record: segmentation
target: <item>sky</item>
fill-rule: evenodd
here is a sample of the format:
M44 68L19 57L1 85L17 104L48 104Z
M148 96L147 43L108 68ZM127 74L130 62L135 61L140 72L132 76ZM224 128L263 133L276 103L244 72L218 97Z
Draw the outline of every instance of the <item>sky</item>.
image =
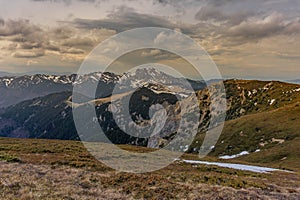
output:
M135 28L148 27L160 27L175 30L187 35L192 38L206 50L218 67L224 78L269 79L287 80L300 78L300 0L294 0L189 0L184 1L176 0L120 0L116 1L104 0L26 0L14 1L0 0L0 71L20 73L35 71L40 71L76 73L81 64L88 54L102 41L121 32ZM193 78L193 70L187 70L186 63L174 55L154 49L146 49L129 55L119 63L118 68L126 67L126 60L139 60L140 63L155 59L161 63L171 65L184 69L187 76Z

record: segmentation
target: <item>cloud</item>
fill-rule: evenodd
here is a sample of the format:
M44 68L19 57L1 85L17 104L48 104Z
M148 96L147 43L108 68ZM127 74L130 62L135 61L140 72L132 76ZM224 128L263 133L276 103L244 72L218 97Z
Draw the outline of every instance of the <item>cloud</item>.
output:
M36 32L38 32L42 30L37 26L30 24L29 20L10 20L4 21L3 19L1 20L0 21L0 36L10 36L17 35L19 34L23 36L27 36Z
M85 52L85 51L81 49L71 48L70 48L65 50L64 49L63 53L74 54L84 54Z
M83 19L77 18L72 22L75 26L79 28L90 29L97 29L102 28L115 30L118 32L140 27L161 27L174 29L176 26L175 24L162 17L153 15L137 13L134 9L124 6L120 6L109 14L108 17L109 18L96 20L87 19Z
M29 60L26 62L26 66L29 66L33 64L37 64L39 62L37 61L33 60Z
M294 23L290 24L286 24L283 15L275 12L265 17L261 18L256 17L248 19L235 26L230 27L228 33L230 35L233 37L239 37L243 39L258 39L266 37L273 35L290 33L290 32L294 33L299 30L299 28L296 23L295 25Z
M77 18L71 22L64 22L67 24L71 24L80 29L91 30L103 28L106 29L115 30L119 32L135 28L144 27L161 27L173 29L180 29L183 33L200 40L212 40L230 45L238 45L259 40L263 38L279 34L294 34L299 32L299 22L294 20L295 18L286 16L286 14L278 12L271 12L265 7L263 7L266 2L255 0L253 2L247 1L223 0L219 1L213 0L211 1L201 1L204 3L200 9L195 15L195 19L199 21L199 23L194 24L172 21L168 18L158 15L144 14L140 13L134 9L126 6L120 6L114 9L103 19L89 19ZM172 3L168 1L155 1L155 2L164 6L170 4L181 4L176 1Z
M278 52L272 52L272 55L273 53L276 57L288 60L300 60L300 56L299 54L289 53L284 52L286 53Z
M47 31L36 25L31 23L29 20L5 20L0 27L0 36L2 36L3 40L9 41L9 45L2 49L10 51L13 57L18 58L23 58L40 57L45 55L45 51L48 47L53 49L53 46L50 45L50 39L48 36Z
M42 43L38 42L31 42L33 43L29 42L24 42L23 44L22 42L20 48L25 49L32 49L41 48L42 47Z
M142 57L154 56L158 55L162 53L159 49L150 49L152 50L145 51L144 50L141 54Z
M67 6L71 5L74 1L72 0L31 0L34 2L43 2L58 3L63 3ZM97 1L95 0L76 0L77 2L81 2L94 3Z
M215 60L223 65L232 66L236 65L250 66L255 55L255 62L261 57L261 63L271 65L279 65L280 60L285 61L289 60L290 66L297 66L300 32L299 9L300 1L294 0L281 1L277 0L253 0L249 1L231 0L189 0L185 1L175 0L143 0L139 1L123 0L117 2L104 0L31 0L22 6L22 12L17 8L8 13L2 12L4 19L0 18L0 56L6 61L20 62L24 67L24 59L14 59L18 58L28 58L28 60L38 60L40 65L50 65L54 66L54 62L67 66L82 60L89 51L103 40L119 32L134 28L154 26L180 30L181 32L190 36L200 44L212 55ZM137 55L144 59L168 55L161 52L148 50ZM161 34L155 42L176 41L176 37ZM286 52L280 55L271 54L269 59L278 58L275 62L268 61L266 57L273 50L281 49ZM16 6L8 0L3 8ZM173 57L164 56L169 60ZM23 19L28 16L30 20ZM32 59L39 56L39 59Z
M14 53L13 52L13 57L18 58L35 58L40 57L45 55L45 52L43 50L39 49L38 50L30 51L25 51L19 50Z
M247 43L256 42L262 39L279 35L300 34L300 29L299 18L292 12L288 13L282 8L292 3L292 2L288 0L285 5L281 2L280 6L278 3L274 4L273 0L261 1L257 0L249 1L223 0L210 0L203 5L195 15L195 19L205 24L209 27L201 33L212 33L208 35L206 34L206 39L210 37L216 42L221 43L223 47L234 46L238 46ZM300 4L296 2L293 2L293 4Z
M174 60L179 58L179 56L175 54L164 50L156 49L149 49L145 50L141 50L136 53L140 53L136 56L143 58L145 58L147 61L152 60L154 61L152 62L158 62L164 60Z
M4 19L0 18L0 24L2 27L5 23Z
M49 29L48 34L51 38L55 38L57 40L62 40L70 38L74 33L74 29L70 28L72 27L62 26L58 26L60 27L53 27L50 31Z
M212 19L220 21L221 19L222 21L227 19L227 17L220 9L213 6L206 6L204 7L203 7L196 13L195 18L198 20L204 20L204 21Z
M82 46L80 47L84 46L82 47L90 46L90 47L94 45L96 43L93 40L87 37L72 37L74 38L70 38L66 40L61 43L64 46L71 47Z
M164 32L160 32L154 39L154 43L159 45L160 44L169 43L167 44L172 43L174 43L175 40L177 44L181 44L183 46L185 43L186 45L186 38L183 38L181 34L182 33L177 32L173 32L169 33L162 31Z
M218 22L226 22L229 24L233 24L233 25L241 23L241 22L249 17L254 15L255 12L253 11L248 10L244 9L238 9L237 11L231 12L233 11L227 12L222 8L222 7L209 4L205 6L204 6L196 13L195 18L195 19L203 21L207 21L212 20Z
M66 26L45 27L34 24L28 20L4 20L0 19L0 48L15 58L30 58L46 56L48 54L54 54L59 56L63 59L71 60L73 57L78 61L78 55L88 53L96 45L101 41L116 33L107 29L89 30L89 31L80 29L70 26L66 27Z
M58 46L54 44L50 44L48 41L44 46L45 49L49 51L60 52L61 51L61 47Z
M296 20L294 20L290 22L285 26L284 33L289 34L291 34L300 33L300 19Z

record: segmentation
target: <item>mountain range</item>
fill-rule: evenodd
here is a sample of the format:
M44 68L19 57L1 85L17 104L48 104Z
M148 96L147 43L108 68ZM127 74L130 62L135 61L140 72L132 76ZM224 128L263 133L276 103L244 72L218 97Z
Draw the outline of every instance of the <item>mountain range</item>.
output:
M255 155L265 155L268 149L272 149L278 154L274 161L292 159L286 146L290 144L299 145L299 132L296 125L300 123L300 117L297 113L300 99L300 85L275 81L241 80L230 79L222 82L218 81L206 85L203 81L187 80L191 87L187 87L187 82L181 78L176 78L154 69L141 69L136 72L120 75L109 73L93 73L79 76L73 75L52 76L48 75L39 75L0 78L1 105L0 116L0 136L5 137L39 138L56 139L79 140L72 116L72 90L74 85L79 84L84 91L85 84L98 82L98 87L94 98L89 97L82 102L78 103L74 109L83 109L88 106L90 101L94 101L97 115L97 119L88 119L86 126L94 126L98 123L111 141L117 144L130 144L158 148L167 145L174 137L179 124L181 108L179 102L184 102L194 91L198 100L201 111L199 122L198 133L192 145L187 148L182 147L181 151L197 152L199 151L206 131L210 125L209 120L213 111L211 107L210 91L217 91L223 83L225 86L227 103L225 127L216 147L201 147L212 149L211 155L216 156L236 155L246 150L250 155L242 156L258 160ZM119 101L125 100L129 101L129 110L132 120L136 123L149 123L149 110L153 105L162 104L167 112L165 126L156 137L140 138L126 134L117 124L113 117L112 110L115 109L117 113L122 111L112 107L110 99L115 99L117 106ZM135 89L134 94L126 93L126 89L120 89L116 95L113 88L118 84L128 87L127 89ZM177 97L182 96L182 101ZM96 139L92 137L88 139Z

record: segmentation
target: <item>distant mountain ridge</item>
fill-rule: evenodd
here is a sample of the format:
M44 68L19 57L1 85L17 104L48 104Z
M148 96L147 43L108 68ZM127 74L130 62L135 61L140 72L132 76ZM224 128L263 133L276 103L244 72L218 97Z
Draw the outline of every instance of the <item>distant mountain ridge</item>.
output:
M51 75L41 74L6 77L0 77L0 92L1 96L0 103L0 108L1 108L16 104L23 101L47 95L53 93L68 91L72 91L74 84L80 85L84 90L84 87L89 87L89 83L98 83L98 88L96 94L97 98L108 96L112 93L115 85L122 77L125 78L129 74L118 75L108 72L100 73L102 72L95 72L90 74L80 75L73 74L69 75ZM156 74L156 78L162 80L169 80L169 83L165 83L168 85L185 85L186 80L171 77L164 73L156 71L152 71L155 69L142 69L137 71L138 75L131 79L127 85L131 85L132 87L145 84L152 81L149 74L154 73ZM205 83L201 81L187 80L194 90L204 89Z
M60 76L72 74L73 73L65 72L60 72L44 71L33 71L25 72L21 73L13 72L0 71L0 77L8 77L23 76L27 76L25 75L29 76L38 74L53 75Z
M73 91L73 84L80 84L92 82L99 82L99 87L108 88L112 88L112 87L118 79L117 75L110 73L94 73L86 75L78 75L74 74L68 75L47 75L43 74L29 75L9 77L0 77L0 91L1 95L0 104L0 108L9 106L27 100L47 95L53 93L68 91ZM102 94L105 95L109 95L109 92L103 91Z
M300 84L300 79L294 79L292 80L287 80L285 81L289 83Z

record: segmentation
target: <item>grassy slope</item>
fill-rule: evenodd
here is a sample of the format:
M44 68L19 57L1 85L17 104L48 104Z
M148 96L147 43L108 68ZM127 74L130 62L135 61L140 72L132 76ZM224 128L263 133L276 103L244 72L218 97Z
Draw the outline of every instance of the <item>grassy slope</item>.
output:
M238 120L233 120L228 122L219 141L224 141L223 144L219 143L216 148L214 155L218 154L221 150L226 148L226 145L234 144L237 147L230 150L234 153L240 152L243 150L255 151L255 149L261 149L261 151L241 157L237 160L242 160L254 163L264 163L276 167L296 170L300 170L300 103L295 104L280 108L276 110L247 116L243 117ZM273 141L272 138L276 139L280 139L285 142Z
M298 197L300 183L299 174L295 173L282 173L278 172L267 174L261 174L212 166L194 165L176 162L161 170L144 174L133 174L117 172L100 163L96 160L88 153L80 142L73 141L53 140L19 139L0 138L0 159L7 161L5 162L0 161L0 193L0 199L43 199L47 198L60 199L69 199L73 198L88 199L104 196L109 197L116 192L116 198L139 198L154 199L164 198L211 199L221 198L229 199L233 198L240 199L246 196L256 199L268 197L275 199L297 199ZM142 152L150 151L146 148L126 145L119 146L129 151ZM182 157L196 160L196 156L189 154Z
M223 131L215 148L210 154L210 156L217 157L223 155L233 155L245 151L253 152L258 149L262 151L245 156L240 157L235 161L246 161L256 163L263 165L265 164L277 167L296 170L300 170L300 91L296 91L300 86L298 85L274 81L270 82L262 81L234 80L226 80L225 84L230 108L228 112L229 119L237 117L239 118L226 121ZM197 151L201 145L205 134L199 133L190 147L190 151ZM241 108L245 110L244 116L238 117ZM280 144L276 139L285 140ZM271 99L274 99L273 103L271 105Z
M243 151L253 152L249 155L240 157L234 160L243 161L247 161L251 163L257 163L285 169L300 170L300 110L300 106L299 102L270 111L247 115L236 119L227 121L220 137L213 151L208 155L215 157L223 155L232 155L237 154ZM198 141L203 141L204 134L199 134L195 139L190 149L197 148L202 144ZM279 139L285 142L274 141L274 139ZM262 150L259 152L254 152L254 151L258 149Z

